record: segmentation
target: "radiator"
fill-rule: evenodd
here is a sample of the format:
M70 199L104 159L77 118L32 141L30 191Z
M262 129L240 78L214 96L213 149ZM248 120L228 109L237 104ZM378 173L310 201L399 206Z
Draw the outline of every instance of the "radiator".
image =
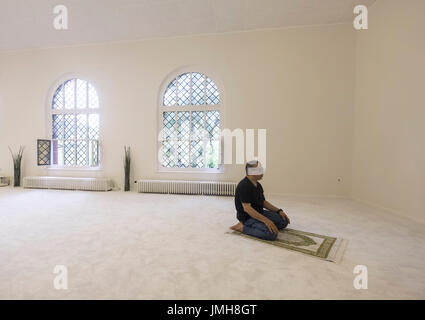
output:
M23 182L23 188L50 189L77 190L88 191L109 191L113 189L113 184L111 180L106 178L86 178L64 177L37 176L31 177L24 177Z
M233 196L235 193L236 183L232 182L210 181L192 181L170 180L139 180L137 183L137 190L141 193L153 193L176 194L205 195Z

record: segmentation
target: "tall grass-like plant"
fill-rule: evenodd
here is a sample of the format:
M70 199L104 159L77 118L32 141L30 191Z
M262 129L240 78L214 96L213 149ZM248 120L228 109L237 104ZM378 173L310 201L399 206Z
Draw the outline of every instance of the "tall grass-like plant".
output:
M125 150L124 167L125 176L124 187L124 191L130 191L130 172L131 158L130 147L126 147L125 145L124 150Z
M9 147L13 160L14 166L14 187L18 187L20 186L21 176L21 166L22 158L24 150L24 147L20 146L19 151L17 154L13 153L12 149Z

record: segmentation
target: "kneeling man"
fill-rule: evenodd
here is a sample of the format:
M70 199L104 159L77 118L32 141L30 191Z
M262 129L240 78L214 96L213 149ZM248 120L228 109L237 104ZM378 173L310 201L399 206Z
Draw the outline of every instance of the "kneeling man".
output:
M291 222L283 210L276 207L266 200L265 200L263 188L258 181L263 178L264 170L259 161L249 161L245 167L247 176L237 185L235 196L235 204L237 212L237 218L240 222L230 228L245 234L267 240L274 240L277 238L278 230L283 229Z

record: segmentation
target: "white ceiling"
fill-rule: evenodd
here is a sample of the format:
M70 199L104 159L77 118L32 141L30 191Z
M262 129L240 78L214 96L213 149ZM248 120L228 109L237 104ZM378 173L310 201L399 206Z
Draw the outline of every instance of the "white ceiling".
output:
M376 0L0 0L0 50L6 50L94 43L138 40L150 38L241 31L268 28L277 28L295 26L342 23L352 21L354 17L353 9L357 4L371 5ZM53 28L53 7L59 4L67 5L69 18L69 31L58 31Z

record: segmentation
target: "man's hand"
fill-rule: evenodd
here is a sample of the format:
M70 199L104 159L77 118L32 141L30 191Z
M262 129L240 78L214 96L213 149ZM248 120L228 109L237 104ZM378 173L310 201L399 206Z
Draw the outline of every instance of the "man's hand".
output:
M282 218L288 221L288 224L290 224L290 219L289 218L284 211L280 211L280 214Z
M270 232L275 233L273 234L278 234L278 230L275 224L269 219L267 218L262 222L266 225Z
M254 209L253 209L249 203L242 203L243 208L245 212L253 218L264 223L269 230L269 231L273 233L278 234L278 230L276 226L271 220L267 218L262 214L261 214Z
M266 199L264 202L264 207L268 210L272 211L273 212L278 212L281 216L284 219L288 221L288 225L290 223L290 219L289 218L283 210L273 205L269 202Z

